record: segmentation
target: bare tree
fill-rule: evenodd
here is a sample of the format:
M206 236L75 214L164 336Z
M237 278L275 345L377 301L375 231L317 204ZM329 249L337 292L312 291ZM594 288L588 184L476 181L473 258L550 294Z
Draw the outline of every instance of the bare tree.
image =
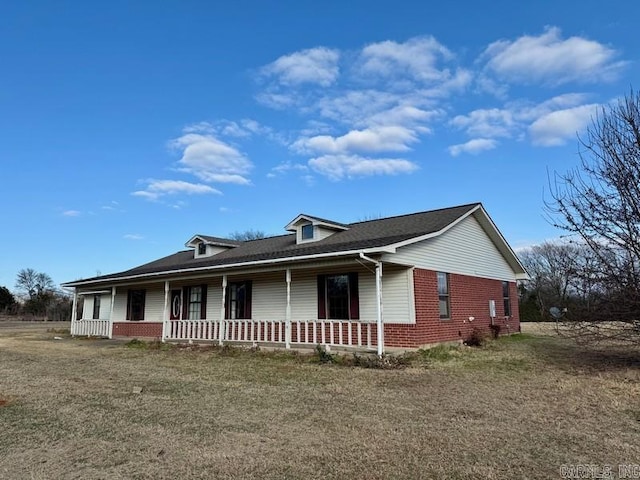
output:
M30 300L49 291L54 290L55 286L53 281L47 273L38 272L31 268L21 269L18 273L15 286L17 290L27 295Z
M632 91L614 105L601 108L580 144L581 167L563 174L555 174L551 187L552 201L547 202L547 210L554 224L585 244L592 255L589 266L581 272L584 287L589 289L589 302L585 308L573 312L568 318L577 321L586 334L599 338L612 336L640 342L640 95Z
M546 242L529 248L520 253L519 256L531 278L525 283L525 291L538 307L538 312L540 320L550 320L549 309L553 307L566 308L569 301L569 296L575 291L574 286L577 280L576 273L579 262L580 249L575 245L569 243L553 242Z
M240 231L232 232L229 236L230 239L240 241L247 241L251 240L262 239L267 236L263 231L250 229L245 231L239 232Z

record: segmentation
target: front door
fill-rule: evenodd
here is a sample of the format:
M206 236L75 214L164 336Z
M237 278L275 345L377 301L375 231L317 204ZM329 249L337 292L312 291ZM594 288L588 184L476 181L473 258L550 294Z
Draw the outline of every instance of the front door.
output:
M182 291L178 289L178 290L171 290L170 313L170 320L178 320L181 318L182 304Z

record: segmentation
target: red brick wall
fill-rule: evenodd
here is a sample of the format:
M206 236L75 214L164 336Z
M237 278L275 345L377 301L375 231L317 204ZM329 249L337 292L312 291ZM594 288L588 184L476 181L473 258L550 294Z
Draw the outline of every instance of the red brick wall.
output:
M113 336L139 337L145 337L162 338L162 322L139 322L129 321L127 322L113 322Z
M454 274L449 275L450 310L451 318L443 321L439 317L437 282L436 271L414 269L414 285L416 316L416 323L412 325L392 324L385 324L385 345L391 347L417 347L422 345L447 341L465 340L475 327L488 334L490 322L489 309L489 299L496 300L496 315L495 324L500 325L502 333L519 331L519 318L516 283L510 283L510 295L512 316L505 320L502 292L502 281ZM475 318L469 322L469 317Z

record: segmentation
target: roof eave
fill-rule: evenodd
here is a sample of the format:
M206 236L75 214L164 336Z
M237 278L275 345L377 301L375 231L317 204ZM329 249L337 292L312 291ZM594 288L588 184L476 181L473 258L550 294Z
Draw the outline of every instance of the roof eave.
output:
M284 257L273 259L208 266L178 269L164 270L156 272L137 274L119 277L98 278L94 279L68 282L61 285L64 287L77 287L81 286L106 284L128 280L154 279L159 277L177 274L206 272L210 271L214 272L241 268L245 267L264 266L299 262L317 259L326 259L334 257L339 258L351 256L357 257L361 253L367 254L380 253L395 253L395 248L387 246L350 250L346 251L290 257Z

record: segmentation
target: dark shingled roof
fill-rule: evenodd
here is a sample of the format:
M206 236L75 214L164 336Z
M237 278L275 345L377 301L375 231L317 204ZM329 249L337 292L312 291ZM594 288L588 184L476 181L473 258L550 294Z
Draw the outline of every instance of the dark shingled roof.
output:
M438 232L481 204L474 203L454 207L348 224L348 230L338 232L322 240L296 245L296 234L291 234L241 242L236 247L210 257L202 258L194 258L193 250L182 251L123 272L68 283L68 284L83 283L162 272L202 267L210 267L297 257L319 254L326 254L388 246L428 234ZM200 237L226 241L226 239L197 235Z

